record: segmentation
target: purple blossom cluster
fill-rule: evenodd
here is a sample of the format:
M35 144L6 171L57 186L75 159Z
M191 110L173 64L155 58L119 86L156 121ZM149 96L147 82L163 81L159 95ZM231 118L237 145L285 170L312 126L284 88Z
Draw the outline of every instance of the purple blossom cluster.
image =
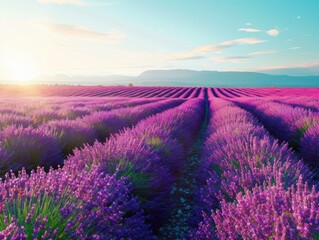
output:
M57 166L63 164L63 157L58 142L53 138L40 129L35 129L30 126L26 128L20 126L16 126L12 125L0 132L0 149L5 152L9 154L9 158L0 159L0 166L1 176L4 176L5 172L10 171L17 172L24 167L28 171L35 169L39 166L46 167L44 168L48 170L50 166Z
M312 183L313 174L303 162L299 161L286 144L279 144L263 127L252 114L241 109L230 102L220 99L212 98L210 102L210 122L207 132L208 136L204 146L202 160L198 169L201 186L199 193L199 208L202 212L202 219L197 228L190 234L191 238L200 239L211 239L217 236L221 239L258 239L277 238L284 236L283 239L289 239L292 233L301 238L308 239L315 236L318 230L318 215L306 215L312 211L318 211L319 194L315 190L309 191L307 185L301 180L302 176L307 182ZM303 201L303 212L295 209L302 202L301 195L305 199L310 199L308 205ZM309 221L308 230L304 233L300 226ZM294 188L301 190L295 195ZM267 227L262 225L268 221ZM298 199L298 202L293 202L293 199ZM245 199L245 206L241 200ZM215 208L219 209L214 213ZM278 213L278 218L274 216ZM271 208L274 212L269 211Z
M51 165L55 168L63 165L64 159L68 155L72 153L73 149L82 147L84 143L91 144L96 140L103 141L111 134L113 134L126 127L130 127L142 119L151 115L181 104L184 100L175 99L159 101L156 99L135 99L125 103L119 100L109 100L110 103L104 103L99 98L97 104L101 108L111 107L111 101L115 101L115 108L114 110L108 111L96 111L82 117L78 117L74 120L67 119L59 110L69 108L86 108L93 111L93 102L89 102L86 106L82 99L71 99L63 103L56 99L45 99L39 98L38 102L33 99L27 99L24 103L20 100L22 104L19 109L18 113L5 113L1 115L3 118L2 124L3 128L0 132L0 148L4 156L0 161L0 175L4 176L5 172L12 171L16 173L24 167L28 172L38 166L43 166L47 171ZM13 108L19 101L11 103ZM116 109L118 106L125 106L120 109ZM127 106L139 105L134 107L127 107ZM96 125L91 123L95 121ZM35 105L40 108L35 108Z
M274 101L277 102L292 105L290 106L297 107L306 108L312 111L316 111L317 112L319 111L319 107L318 98L306 96L298 96L300 97L293 96L295 97L290 97L274 98Z
M318 167L319 165L317 148L318 144L319 132L318 133L319 117L318 112L299 106L294 107L288 105L267 100L255 99L253 100L236 101L239 105L255 114L269 131L280 140L288 142L290 146L297 150L302 158L313 167Z
M132 129L127 129L111 137L104 143L95 142L93 146L86 145L84 148L76 150L74 155L67 159L63 168L51 169L47 172L42 168L38 167L36 171L32 170L29 174L23 169L18 176L6 174L4 181L0 183L0 237L4 239L28 239L32 238L43 239L154 239L147 223L159 224L161 219L169 214L169 198L172 184L183 164L183 157L187 148L198 132L205 114L205 101L198 99L188 101L177 107L147 118L139 123ZM31 133L44 133L43 128L36 129L19 127L18 134L25 134L25 128ZM178 105L181 101L165 101L163 105L169 108ZM74 120L64 120L65 124L71 126ZM60 121L52 121L52 128ZM165 110L162 106L158 105L157 109ZM17 129L12 125L12 131Z
M0 116L4 115L1 123L5 125L0 128L3 128L12 124L22 124L25 122L20 122L18 117L24 117L28 119L27 125L31 125L36 127L51 120L69 119L71 120L99 111L108 111L121 108L138 106L144 104L158 101L159 99L143 99L145 98L138 99L116 98L90 97L78 97L42 98L38 97L34 98L0 99ZM15 117L17 119L11 119Z
M152 239L151 232L145 222L145 218L139 204L138 200L131 193L131 185L126 178L118 177L116 173L110 175L101 173L96 168L92 168L89 172L84 171L73 174L60 168L56 170L51 169L47 174L43 169L38 168L36 172L32 171L29 175L23 170L18 177L6 175L5 181L0 184L1 197L0 202L1 209L0 216L0 239L42 239Z
M300 141L304 134L310 126L314 125L319 123L319 115L316 113L311 111L304 108L297 107L293 107L285 104L278 103L265 99L248 99L250 100L236 101L240 106L250 111L257 116L267 129L279 139L287 142L293 147L297 149L299 147Z
M82 121L70 120L54 120L42 125L37 129L40 129L47 133L48 135L53 137L59 144L61 149L64 156L66 156L72 152L74 148L78 148L82 147L84 143L93 144L97 138L95 129L88 126Z
M86 170L90 170L92 166L98 166L101 172L106 172L112 175L117 169L119 175L127 177L132 181L133 187L133 193L137 195L143 202L142 206L149 218L147 222L150 222L155 230L166 220L169 215L170 205L170 194L172 185L178 173L183 165L183 158L186 152L186 148L191 144L199 130L205 114L205 102L200 99L189 100L178 107L153 116L141 121L132 129L127 129L120 133L110 137L105 143L96 142L93 146L88 146L74 151L74 156L70 156L66 161L64 167L65 171L74 172Z
M8 127L11 125L21 126L26 127L30 126L33 124L33 120L32 117L28 116L23 116L16 113L5 113L0 115L0 131L1 131L7 127Z
M184 100L174 99L165 100L153 103L146 104L130 108L125 108L117 109L110 111L98 111L77 120L84 123L90 127L95 129L97 136L98 140L102 142L113 133L113 134L117 132L124 127L130 127L135 124L142 119L153 114L160 112L174 106L181 104Z
M71 95L82 95L82 97L36 97L0 99L0 202L0 239L157 239L154 234L161 238L164 227L181 236L189 230L188 239L319 239L319 195L315 173L295 155L285 142L313 166L318 166L319 150L319 121L316 91L305 90L311 97L301 97L303 91L284 89L246 89L143 87L97 87L87 88L65 87ZM207 116L209 121L199 163L195 158L193 147L199 145ZM289 91L300 96L296 98L284 96ZM185 213L180 203L194 211ZM185 165L191 161L190 168L198 168L187 172ZM173 224L180 217L183 224ZM184 177L189 185L181 183ZM190 193L197 188L195 194Z
M315 166L316 168L319 167L319 124L315 124L315 125L310 126L303 136L300 143L300 151L301 155L305 161L311 163L311 165Z
M40 108L33 111L32 112L27 114L32 117L33 123L32 125L36 127L40 125L48 122L54 120L60 120L65 118L59 111L53 108Z
M241 239L239 238L249 239L317 239L319 235L319 192L315 190L314 185L310 190L307 183L303 183L301 176L296 184L286 189L279 185L266 185L254 188L251 191L246 189L244 194L239 193L235 203L228 203L222 200L221 207L222 210L217 210L216 213L212 213L220 239Z
M303 148L307 148L308 143L304 140L302 145L301 140L304 136L306 132L311 126L319 124L319 117L318 113L302 107L293 107L286 104L278 103L273 101L261 99L251 99L249 100L240 100L236 101L240 106L250 111L257 116L267 129L275 136L280 140L288 142L290 146L295 149L299 150ZM317 164L315 159L310 159L309 163L316 166Z

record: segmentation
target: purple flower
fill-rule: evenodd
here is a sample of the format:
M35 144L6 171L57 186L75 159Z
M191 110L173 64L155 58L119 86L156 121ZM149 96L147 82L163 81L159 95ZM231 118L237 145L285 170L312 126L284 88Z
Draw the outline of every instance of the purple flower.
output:
M48 135L43 131L39 129L33 129L32 127L24 128L21 126L18 127L14 126L9 126L0 133L0 148L9 153L9 160L1 162L1 168L2 174L11 170L15 173L23 167L29 171L38 167L36 166L44 166L47 170L51 166L56 167L64 162L61 153L60 148L58 144L54 138Z

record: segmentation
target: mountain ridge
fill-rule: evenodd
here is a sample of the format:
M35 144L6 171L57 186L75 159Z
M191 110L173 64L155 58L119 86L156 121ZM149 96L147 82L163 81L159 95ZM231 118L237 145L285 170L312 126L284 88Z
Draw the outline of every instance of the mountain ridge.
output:
M319 87L319 76L300 76L278 75L273 75L265 73L255 72L247 72L229 71L225 72L204 70L202 71L198 71L186 69L172 69L170 70L148 70L143 72L136 77L120 75L96 76L70 76L59 74L61 75L49 76L41 76L36 79L34 84L47 84L70 85L127 85L131 84L141 86L141 85L150 86L183 86L188 87L192 86L205 87L209 87L213 86L218 87Z
M163 82L167 83L170 81L175 81L182 82L188 86L201 86L236 87L270 87L274 86L283 87L319 87L319 76L300 76L278 75L274 75L256 72L245 72L229 71L225 72L213 71L197 71L189 70L175 69L173 70L151 70L141 73L137 78L145 84L151 81ZM201 82L197 82L199 78ZM196 83L200 84L193 84Z

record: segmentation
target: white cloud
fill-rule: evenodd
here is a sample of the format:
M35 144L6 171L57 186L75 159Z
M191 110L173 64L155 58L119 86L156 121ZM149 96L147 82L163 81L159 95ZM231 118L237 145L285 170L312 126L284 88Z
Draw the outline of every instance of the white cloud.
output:
M293 50L301 49L301 47L297 46L296 46L288 48L291 50Z
M278 36L280 32L279 31L277 28L270 29L266 31L261 30L259 29L248 27L244 28L240 28L236 31L241 31L250 33L263 32L267 33L270 36L274 37ZM283 30L285 31L289 29L287 28L285 29ZM247 23L246 24L247 26Z
M252 58L249 56L234 56L230 57L220 56L216 56L218 57L213 57L210 59L216 62L225 62L238 63L242 61L242 60L246 60Z
M275 37L279 35L279 30L275 29L270 29L267 31L265 32L270 36Z
M275 53L275 51L273 50L265 50L261 51L258 51L249 53L248 55L252 56L257 55L261 55Z
M307 69L310 68L319 68L319 62L310 62L306 63L302 63L293 65L286 65L276 66L260 67L256 69L258 70L266 71L271 70L288 69L295 68Z
M238 31L251 32L261 32L261 30L252 28L241 28L239 29L238 30Z
M83 0L35 0L39 3L44 4L48 4L67 5L85 6L110 6L119 4L119 2L114 2L116 1L110 2L95 2L91 1L91 2Z
M176 61L193 60L202 59L206 57L204 56L198 55L197 57L195 54L195 56L184 54L180 53L182 54L176 54L170 55L167 57L166 58L167 60Z
M258 39L254 38L238 38L240 39L235 39L227 41L222 42L217 44L200 46L189 51L182 52L178 53L169 54L166 58L167 60L171 60L176 61L183 60L198 59L203 58L207 55L211 53L218 53L228 48L230 48L237 45L248 45L257 44L265 42L265 40Z
M65 4L76 5L85 5L85 3L81 0L37 0L37 2L45 4L57 4L61 5Z
M98 41L111 43L115 43L125 38L125 34L116 30L112 30L108 32L103 32L92 30L88 28L85 26L80 26L64 24L49 23L45 23L47 24L44 24L49 30L61 36L71 38L77 38L94 41Z

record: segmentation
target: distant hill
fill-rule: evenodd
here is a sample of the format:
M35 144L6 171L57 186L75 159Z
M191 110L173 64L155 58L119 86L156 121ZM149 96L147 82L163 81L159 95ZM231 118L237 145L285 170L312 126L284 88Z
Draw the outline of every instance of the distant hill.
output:
M146 71L137 77L138 82L142 85L150 85L156 83L160 85L168 85L199 86L235 87L270 87L274 86L281 87L319 87L319 76L297 76L277 75L273 75L261 73L249 72L229 72L207 71L178 70L177 70L153 70L149 71Z
M119 75L101 76L74 76L70 77L65 75L49 76L42 76L37 79L37 83L46 84L57 84L80 85L127 85L131 83L134 85L159 86L202 86L207 87L211 86L222 87L270 87L274 86L279 87L319 87L319 76L298 76L276 75L272 75L263 73L249 72L228 72L208 71L178 70L152 70L146 71L136 77L123 76Z

